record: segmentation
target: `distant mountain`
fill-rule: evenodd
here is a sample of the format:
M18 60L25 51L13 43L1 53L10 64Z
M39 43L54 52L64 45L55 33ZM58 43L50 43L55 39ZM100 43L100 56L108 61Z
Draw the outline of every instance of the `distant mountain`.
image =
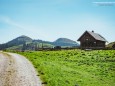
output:
M115 42L112 42L108 44L107 43L106 47L111 48L115 48Z
M70 43L75 44L76 42L67 38L60 38L55 41L53 42L58 43Z
M31 38L23 35L21 36L16 38L4 44L0 44L0 50L7 49L13 50L11 49L16 50L33 50L44 47L45 48L53 48L55 46L63 46L68 47L79 46L79 44L72 40L65 38L60 38L53 42L45 41L37 39L39 40L34 40Z
M0 44L0 50L7 49L5 48L17 49L21 49L21 48L24 43L28 43L32 42L32 39L29 37L23 35L21 36L16 38L4 44ZM12 47L14 48L11 48Z
M33 42L37 42L50 44L54 46L62 46L69 47L78 46L80 45L76 42L70 39L66 38L58 38L56 41L52 42L40 40L33 40Z
M33 42L45 43L51 44L53 42L47 41L46 41L38 39L39 40L33 40Z
M67 38L60 38L53 42L53 45L58 46L69 46L70 47L74 46L78 46L80 45L76 42Z
M24 35L21 36L16 38L12 40L5 44L8 44L10 46L14 46L26 43L30 43L34 40L32 39L31 38Z

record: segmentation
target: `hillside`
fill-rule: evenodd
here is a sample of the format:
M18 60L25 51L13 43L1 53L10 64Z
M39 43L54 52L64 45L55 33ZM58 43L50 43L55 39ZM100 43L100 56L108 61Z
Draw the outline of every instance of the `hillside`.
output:
M112 42L107 45L106 46L106 47L111 48L115 48L115 42Z
M73 43L71 44L76 43L75 41L65 38L60 38L56 40L55 43L57 42L60 43Z
M9 44L7 45L12 46L20 45L26 43L31 43L32 41L32 39L31 38L24 35L21 36L16 38L12 40L5 44Z
M53 45L45 43L44 44L42 40L37 41L39 40L36 41L29 37L23 35L21 36L20 36L4 44L1 44L0 46L0 50L6 49L11 50L23 50L21 49L26 50L35 50L35 48L41 48L43 44L44 47L53 47Z
M75 42L75 41L65 38L60 38L53 42L45 41L38 39L39 40L34 40L31 38L23 35L21 36L20 36L4 44L0 44L0 50L6 49L11 50L38 50L40 48L53 48L55 46L64 46L68 47L79 46L78 43Z
M57 39L57 40L53 42L53 45L58 46L79 46L79 44L74 41L67 38L61 38Z

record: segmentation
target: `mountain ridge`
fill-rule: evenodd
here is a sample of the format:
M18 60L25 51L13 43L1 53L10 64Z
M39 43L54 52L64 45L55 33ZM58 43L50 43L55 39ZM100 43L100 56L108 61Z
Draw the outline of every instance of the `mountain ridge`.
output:
M23 35L22 35L18 37L14 39L13 39L10 41L6 43L2 44L0 44L0 50L6 49L10 48L8 49L12 49L12 46L14 50L15 48L18 49L22 49L25 44L26 48L25 46L26 50L27 48L31 50L33 50L33 46L34 48L35 46L41 48L42 47L47 48L51 48L55 46L62 46L69 47L78 46L80 45L76 42L70 39L66 38L59 38L56 40L52 42L48 41L46 41L38 39L36 40L37 39L33 39L27 36Z

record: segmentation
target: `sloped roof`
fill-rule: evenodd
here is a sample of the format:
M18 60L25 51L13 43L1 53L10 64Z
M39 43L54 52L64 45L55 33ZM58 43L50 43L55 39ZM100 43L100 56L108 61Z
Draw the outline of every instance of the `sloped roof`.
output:
M88 31L86 31L83 35L87 32L88 33L95 39L98 40L107 42L107 40L102 36L100 34ZM78 39L79 41L82 36Z
M91 35L97 40L103 41L107 42L107 40L102 36L100 34L88 31L87 32Z

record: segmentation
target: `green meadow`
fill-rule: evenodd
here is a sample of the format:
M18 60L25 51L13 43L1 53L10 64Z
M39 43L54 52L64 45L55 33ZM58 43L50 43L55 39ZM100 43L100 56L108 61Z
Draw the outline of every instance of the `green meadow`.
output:
M52 51L40 51L22 52L18 52L18 53L27 57L32 63L36 69L39 74L36 76L39 76L41 79L43 84L47 86L115 86L115 50L97 50L89 51L79 50L75 49L77 50L70 50Z

